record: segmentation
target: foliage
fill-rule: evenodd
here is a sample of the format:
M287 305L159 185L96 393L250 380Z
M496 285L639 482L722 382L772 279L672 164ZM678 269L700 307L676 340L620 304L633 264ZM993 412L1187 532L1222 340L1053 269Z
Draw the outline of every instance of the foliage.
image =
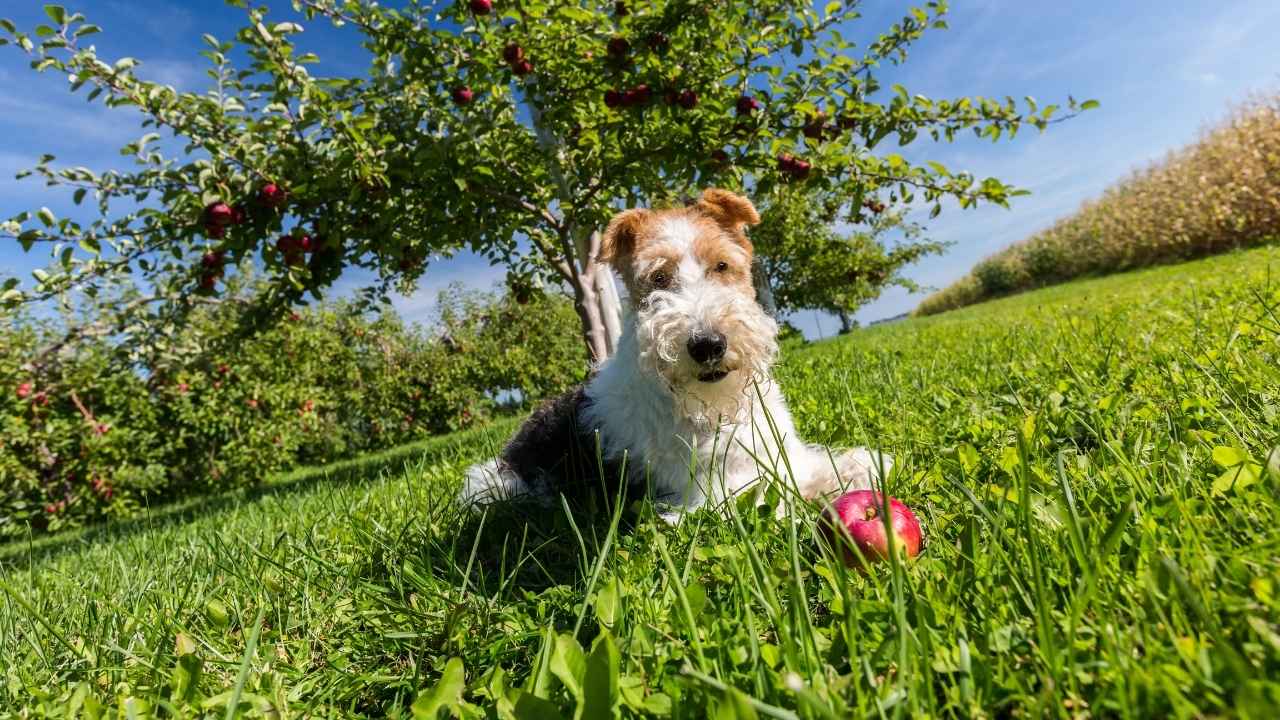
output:
M708 185L747 186L755 196L787 184L859 205L868 197L887 204L1004 203L1018 192L993 178L978 179L933 163L914 165L898 153L875 150L888 137L905 146L921 136L944 141L967 129L994 141L1027 125L1043 128L1093 103L1041 106L980 98L933 99L877 81L878 67L904 61L909 47L932 29L945 28L946 2L928 1L864 45L845 39L859 16L859 3L829 3L820 11L808 1L697 3L680 0L633 4L620 13L613 2L413 2L397 8L360 0L293 0L299 14L281 22L243 0L227 0L246 9L248 22L232 41L204 36L217 86L204 93L186 92L143 79L133 58L105 61L86 40L101 29L57 5L46 6L51 22L28 33L0 20L0 41L30 56L33 69L71 80L70 88L114 107L140 111L150 132L122 150L137 162L129 172L57 167L48 156L33 171L48 182L97 201L98 219L82 224L43 209L7 220L0 235L53 251L57 262L28 285L8 281L0 291L7 303L29 302L96 285L114 273L137 272L161 302L139 310L138 326L181 321L191 293L216 293L225 270L253 258L272 278L271 302L290 303L328 286L354 266L377 274L371 294L418 279L430 259L468 248L506 266L525 283L540 277L571 288L588 346L598 360L608 355L607 269L596 262L600 228L618 205L669 202ZM322 78L307 70L321 60L300 38L314 20L343 26L369 54L368 75ZM170 133L185 154L166 158L161 134ZM799 241L810 228L791 228Z
M0 653L6 660L3 700L24 717L63 717L78 707L101 707L113 714L227 714L228 705L248 715L427 716L438 705L452 717L637 717L1268 717L1280 700L1280 571L1273 551L1280 539L1280 324L1280 251L1264 249L1044 290L941 316L887 325L791 350L780 368L780 382L807 440L885 447L899 460L888 489L913 507L926 526L925 553L911 566L853 575L823 553L813 530L817 509L796 507L801 523L778 522L745 504L727 517L705 512L672 529L641 510L620 523L536 509L533 518L463 517L450 502L466 464L493 451L493 438L460 437L458 450L435 454L383 480L329 485L224 508L186 525L122 529L93 544L42 545L35 557L16 555L1 587Z
M49 347L65 338L53 325L14 318L13 327L0 332L0 419L0 537L56 529L106 517L118 519L136 514L142 506L237 487L256 487L267 475L301 464L320 463L478 424L497 412L561 391L581 378L571 306L561 297L536 293L522 297L450 291L440 297L441 319L429 329L405 327L392 312L369 316L350 303L320 305L246 339L239 336L240 302L227 302L197 309L168 346L194 349L187 354L162 354L127 363L117 357L135 351L98 335L51 353ZM104 308L87 309L102 318Z
M999 296L1091 275L1101 275L1159 263L1174 262L1269 242L1280 238L1280 95L1250 100L1195 143L1109 188L1100 199L1085 204L1080 210L1047 229L978 263L967 277L925 299L915 311L917 315L934 314Z
M774 192L762 212L762 222L750 235L776 307L785 312L809 309L824 310L840 317L845 331L851 330L853 311L878 297L887 286L898 285L914 291L918 287L900 271L924 256L943 252L945 244L923 238L920 225L906 221L904 209L890 209L878 200L868 199L843 219L850 228L861 224L866 230L852 230L841 235L834 228L844 204L841 198L820 198L811 193ZM795 230L805 228L803 236Z

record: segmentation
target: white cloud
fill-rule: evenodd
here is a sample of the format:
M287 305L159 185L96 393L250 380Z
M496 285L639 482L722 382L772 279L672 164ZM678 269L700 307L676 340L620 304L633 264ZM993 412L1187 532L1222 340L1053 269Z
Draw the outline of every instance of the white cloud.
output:
M506 277L506 268L489 265L482 259L472 256L464 256L434 261L418 284L417 289L408 296L396 294L392 299L392 304L405 321L427 323L432 319L438 306L438 294L454 283L460 283L469 289L489 290Z
M212 85L212 80L207 73L209 65L176 59L155 59L153 60L141 60L137 73L140 78L173 87L180 92L198 92Z

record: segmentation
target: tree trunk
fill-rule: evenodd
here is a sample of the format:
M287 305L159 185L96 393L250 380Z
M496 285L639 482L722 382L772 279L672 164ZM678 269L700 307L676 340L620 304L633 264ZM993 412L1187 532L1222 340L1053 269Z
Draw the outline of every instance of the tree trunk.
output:
M608 356L612 356L616 350L621 333L622 310L614 275L610 266L599 262L597 257L601 241L599 230L592 233L590 245L592 252L588 257L586 273L592 276L607 346Z
M575 306L582 324L583 335L593 366L597 366L609 358L615 351L621 332L621 306L611 268L598 260L602 237L599 230L574 238L578 257L582 260L575 279L571 282L575 296Z
M621 309L617 291L610 267L597 261L603 236L598 229L588 233L579 232L576 228L569 226L562 229L561 240L570 239L573 247L564 246L564 264L561 269L574 291L576 310L579 316L593 370L610 357L614 351L621 331ZM553 160L550 167L553 180L560 191L561 207L572 203L573 193L564 172L565 154L562 142L549 131L543 122L539 102L530 102L531 121L540 147ZM539 90L532 74L526 82L526 91L533 95ZM579 263L573 262L575 250Z
M767 276L760 261L756 260L752 266L752 278L757 297L757 301L769 315L776 318L778 314L778 308Z
M841 334L848 334L854 327L854 322L851 314L841 309L838 314L841 324Z

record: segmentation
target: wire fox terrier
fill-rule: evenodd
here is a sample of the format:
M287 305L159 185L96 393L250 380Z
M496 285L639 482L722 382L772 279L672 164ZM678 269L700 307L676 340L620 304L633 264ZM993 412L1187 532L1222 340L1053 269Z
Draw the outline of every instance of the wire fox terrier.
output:
M656 501L670 507L662 516L673 523L684 512L707 503L717 504L774 477L806 499L818 499L847 489L865 489L889 463L888 458L861 448L831 454L825 449L801 441L771 370L777 351L778 324L757 302L751 274L753 248L744 229L760 221L752 202L725 190L707 189L693 206L665 210L631 209L614 216L604 233L600 260L611 264L627 286L631 306L615 353L586 384L545 403L535 411L495 459L469 468L458 502L478 507L495 501L528 499L547 506L561 493L572 496L591 490L617 491L618 483L645 488Z

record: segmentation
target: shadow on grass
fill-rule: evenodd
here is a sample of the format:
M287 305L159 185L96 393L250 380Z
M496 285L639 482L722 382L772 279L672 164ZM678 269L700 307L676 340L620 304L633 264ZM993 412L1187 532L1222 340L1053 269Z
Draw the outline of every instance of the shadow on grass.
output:
M515 420L502 420L485 427L463 433L434 437L367 455L322 466L297 469L269 479L258 485L169 503L149 508L132 517L45 535L33 535L0 543L0 570L10 569L103 542L118 540L138 533L189 522L201 517L259 501L265 498L283 496L307 490L322 484L339 485L377 478L382 473L401 472L408 463L426 461L475 449L492 443L509 433Z
M429 552L431 571L438 577L451 577L485 596L503 589L537 592L559 585L572 585L588 577L599 556L611 542L634 531L651 505L642 502L643 490L633 487L611 498L597 492L559 499L548 507L527 501L493 504L482 512L467 513L443 536L423 539L435 545L438 552Z

